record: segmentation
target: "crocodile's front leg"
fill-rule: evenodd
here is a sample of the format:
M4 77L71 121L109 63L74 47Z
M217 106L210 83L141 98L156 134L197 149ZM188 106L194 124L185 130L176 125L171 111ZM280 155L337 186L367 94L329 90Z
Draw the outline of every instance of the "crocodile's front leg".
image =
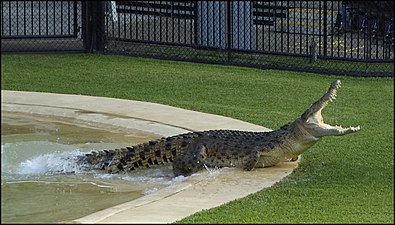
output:
M184 155L180 155L175 157L173 161L173 171L175 176L183 175L184 176L188 176L194 173L199 171L203 168L205 159L207 158L207 148L204 144L198 143L199 144L194 144L189 147L186 154Z

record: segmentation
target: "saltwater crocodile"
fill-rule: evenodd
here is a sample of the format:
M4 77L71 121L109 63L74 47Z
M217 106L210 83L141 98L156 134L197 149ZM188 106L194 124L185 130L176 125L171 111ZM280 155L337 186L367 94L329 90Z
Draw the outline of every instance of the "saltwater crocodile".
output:
M145 168L168 163L172 163L174 176L182 175L187 176L200 170L205 167L239 167L247 170L251 170L256 167L264 167L273 166L285 159L295 159L319 140L322 136L332 136L349 134L358 131L360 127L343 128L339 126L334 126L324 123L321 111L331 102L335 99L337 91L341 84L340 80L335 80L330 86L328 90L319 100L314 103L298 118L294 122L287 124L276 130L268 132L255 132L232 130L213 130L193 132L167 137L128 147L112 150L93 151L84 155L83 160L86 164L94 165L95 168L104 170L110 173L117 173L121 171L131 171L140 168Z

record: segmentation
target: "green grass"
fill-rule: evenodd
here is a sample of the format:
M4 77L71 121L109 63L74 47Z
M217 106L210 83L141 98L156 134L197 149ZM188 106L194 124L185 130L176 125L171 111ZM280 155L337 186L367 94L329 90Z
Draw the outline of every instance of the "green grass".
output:
M361 125L362 130L354 134L340 137L328 137L324 138L304 154L298 168L290 175L272 187L216 208L203 211L179 221L183 223L394 223L394 82L393 78L359 78L280 71L205 64L178 62L104 55L80 54L78 55L1 55L2 65L1 90L17 90L92 95L154 102L231 117L276 129L300 116L310 104L322 96L334 79L341 79L343 84L338 94L338 99L327 107L323 113L327 123L348 126Z

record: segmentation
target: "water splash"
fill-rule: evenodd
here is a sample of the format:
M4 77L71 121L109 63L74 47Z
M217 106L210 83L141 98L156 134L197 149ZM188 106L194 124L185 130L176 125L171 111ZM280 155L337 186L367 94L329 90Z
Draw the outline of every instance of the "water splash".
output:
M27 174L43 174L47 172L55 171L58 166L60 172L62 170L66 172L72 170L70 164L66 163L66 158L73 158L75 155L82 154L75 146L59 144L60 143L54 143L47 141L25 141L27 142L2 143L1 150L1 174L9 176ZM65 168L60 168L62 166Z
M78 156L85 154L77 150L69 152L63 152L59 153L59 152L43 154L32 158L33 159L28 159L20 163L16 171L17 174L22 175L37 175L46 174L73 173L77 173L86 172L86 165L78 163Z

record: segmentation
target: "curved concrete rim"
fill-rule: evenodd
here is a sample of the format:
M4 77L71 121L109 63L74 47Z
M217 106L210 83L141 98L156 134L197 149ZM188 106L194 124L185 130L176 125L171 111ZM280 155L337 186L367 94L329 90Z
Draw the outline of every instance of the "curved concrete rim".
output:
M79 123L83 123L130 129L135 129L163 136L169 136L192 131L216 129L232 129L252 131L270 131L270 129L242 121L226 117L193 111L160 104L139 101L90 96L2 90L1 94L2 104L2 111L12 113L25 113L53 118L73 120ZM252 171L245 171L235 168L224 168L220 170L203 171L189 177L185 181L161 189L156 192L139 198L135 200L111 207L72 221L63 221L69 223L171 223L205 209L216 207L233 200L241 198L271 186L291 173L298 166L298 161L294 162L283 162L273 167L256 169Z

